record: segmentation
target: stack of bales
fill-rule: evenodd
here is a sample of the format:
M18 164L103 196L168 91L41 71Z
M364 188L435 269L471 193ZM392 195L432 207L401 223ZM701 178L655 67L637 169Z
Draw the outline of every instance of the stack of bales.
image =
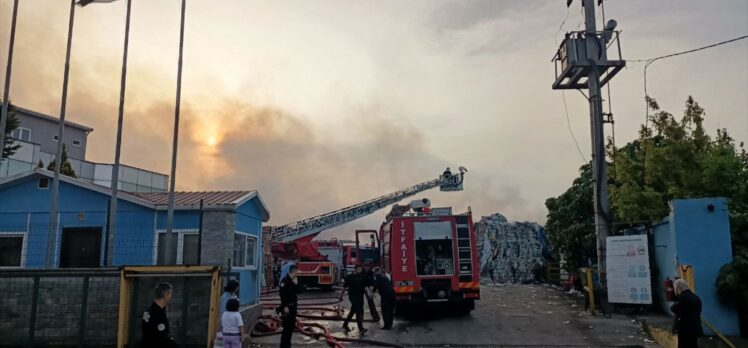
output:
M501 283L526 283L538 280L542 276L547 254L547 242L544 228L537 223L527 222L508 222L503 215L498 213L483 217L479 222L475 223L475 228L480 256L480 264L481 276L489 280L492 272L494 281Z

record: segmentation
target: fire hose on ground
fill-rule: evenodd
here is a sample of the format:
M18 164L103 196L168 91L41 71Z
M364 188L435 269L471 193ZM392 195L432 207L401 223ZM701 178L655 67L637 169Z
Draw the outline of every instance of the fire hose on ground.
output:
M368 339L341 337L334 336L330 333L328 328L319 323L304 322L297 319L295 326L295 331L318 340L323 339L331 348L346 348L341 342L363 343L375 346L386 347L402 348L403 346L397 344ZM321 303L317 302L311 303L298 303L298 309L306 311L320 311L319 315L302 313L298 313L296 317L307 319L333 321L344 321L344 309L338 306L330 307L325 307L325 305L336 305L342 302L343 294L342 291L340 296L331 296L308 298L303 299L305 300L331 299L331 301ZM276 315L262 315L251 331L251 337L263 337L281 334L281 325L282 321L280 317ZM264 297L266 300L262 305L263 309L275 309L281 303L277 300ZM264 296L276 292L278 290L261 293ZM365 319L364 322L379 322L372 319Z

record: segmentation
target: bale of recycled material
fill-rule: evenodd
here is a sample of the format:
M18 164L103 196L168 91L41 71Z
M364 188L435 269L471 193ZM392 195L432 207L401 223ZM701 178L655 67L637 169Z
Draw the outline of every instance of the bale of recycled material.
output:
M548 253L547 242L544 228L537 223L529 222L508 222L503 215L497 213L489 216L484 216L479 222L475 223L475 228L480 258L480 269L482 278L487 281L501 283L527 283L541 280Z

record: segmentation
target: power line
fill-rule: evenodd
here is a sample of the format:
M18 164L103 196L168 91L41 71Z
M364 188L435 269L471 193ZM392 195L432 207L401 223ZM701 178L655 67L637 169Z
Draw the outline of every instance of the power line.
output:
M567 104L565 97L565 93L563 90L561 94L562 97L567 125L568 130L574 143L579 154L583 161L583 163L587 163L588 161L585 157L576 138L574 133L570 124L570 119Z
M645 62L644 71L643 70L644 80L645 106L646 107L645 118L645 128L649 127L648 126L649 114L649 106L647 84L647 70L650 65L656 61L663 59L696 52L707 49L730 43L744 39L748 37L748 35L744 35L739 37L697 48L688 50L665 55L647 59L639 59L627 60L627 62L637 62L635 63Z
M647 59L643 59L627 60L627 62L645 62L649 63L658 60L671 57L685 54L695 52L714 47L729 43L743 39L748 38L748 34L743 36L737 37L732 39L713 44L689 50L652 58Z

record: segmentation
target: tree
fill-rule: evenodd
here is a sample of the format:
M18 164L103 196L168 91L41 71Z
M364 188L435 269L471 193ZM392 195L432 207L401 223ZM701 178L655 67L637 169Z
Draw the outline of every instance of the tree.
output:
M647 98L650 108L655 111L650 118L651 126L643 125L639 132L639 138L614 151L609 144L608 153L614 157L612 169L611 204L620 222L635 223L641 221L658 221L669 214L668 202L672 199L706 197L727 197L729 204L733 244L736 254L745 254L748 243L748 170L748 157L742 143L738 146L725 129L718 129L715 138L711 138L704 129L703 124L705 112L693 98L688 96L680 122L671 114L660 109L655 99Z
M735 258L748 258L748 155L742 143L737 145L725 129L718 129L714 138L709 136L703 126L705 111L690 95L686 101L682 117L678 120L671 114L662 110L654 99L647 98L647 102L654 113L650 116L648 124L640 126L639 137L621 147L615 147L609 142L607 155L611 160L608 180L612 215L618 229L643 222L657 222L669 214L668 203L671 199L721 196L728 199L733 247ZM582 168L580 176L563 195L547 199L548 219L546 229L555 249L566 259L568 268L576 268L595 247L594 226L594 212L592 202L591 174L587 165ZM748 284L748 278L740 278L739 284ZM739 277L748 273L731 271ZM741 269L741 263L731 269Z
M596 259L596 243L594 223L594 208L592 200L593 194L591 164L584 164L580 169L580 176L574 180L572 187L558 197L548 198L545 203L548 210L546 229L550 243L553 247L553 256L564 256L564 266L567 270L571 271L587 264L587 258Z
M5 130L5 135L1 158L7 158L13 155L21 146L20 144L16 143L14 139L11 138L11 133L20 126L20 122L17 117L15 113L15 106L9 102L8 107L7 118Z
M77 177L73 168L67 157L67 148L66 144L63 144L62 153L61 157L62 159L60 170L60 174L68 176L73 178L77 178ZM55 170L56 160L57 159L53 159L49 164L47 168L48 170L53 171Z

